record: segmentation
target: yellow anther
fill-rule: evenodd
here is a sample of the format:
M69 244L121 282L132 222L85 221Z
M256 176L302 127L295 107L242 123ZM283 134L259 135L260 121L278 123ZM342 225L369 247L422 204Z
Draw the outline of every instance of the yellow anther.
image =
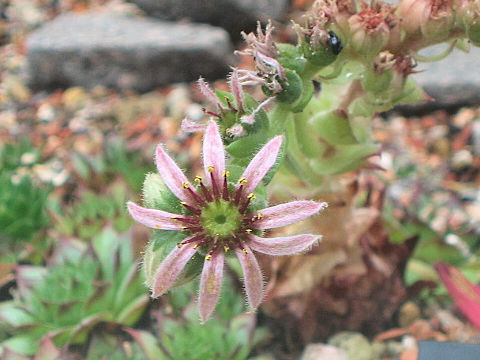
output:
M243 248L243 252L244 254L248 254L249 253L248 250L244 249Z
M184 206L187 205L188 205L188 203L184 201L181 201L180 204Z
M247 183L247 179L245 178L240 178L242 179L238 179L240 180L238 181L241 185L245 185Z
M194 179L194 182L199 183L203 182L202 181L202 178L200 176L196 176Z
M195 250L198 248L198 244L195 244L193 247L194 251Z
M161 229L161 225L155 225L156 230L157 229Z
M212 166L208 166L207 169L207 171L211 173L212 172L214 171L214 166L210 165Z
M184 189L188 189L190 186L191 185L187 182L183 182L182 185Z
M205 255L205 260L209 261L213 258L212 257L209 253L206 257Z
M258 220L262 219L264 217L262 213L261 212L257 212L257 216L256 216Z
M251 193L247 196L247 200L248 199L252 201L256 199L256 196L252 193Z
M182 243L178 243L177 246L177 248L180 248L184 245Z
M230 248L228 246L224 246L224 251L227 252L228 252Z
M247 229L244 231L248 234L252 233L252 229Z
M230 172L227 170L223 171L223 172L222 176L225 177L229 177L230 176Z
M182 226L181 229L181 231L186 231L187 229L187 227L186 226Z

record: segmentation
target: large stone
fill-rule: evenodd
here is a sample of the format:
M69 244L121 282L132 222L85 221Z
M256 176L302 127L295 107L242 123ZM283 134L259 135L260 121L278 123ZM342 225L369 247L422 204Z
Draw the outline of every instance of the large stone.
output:
M258 20L265 21L268 19L281 19L284 15L288 7L288 0L128 0L136 4L150 16L156 17L166 20L174 20L187 19L196 22L205 22L227 29L234 38L238 38L241 30L246 31L252 30Z
M34 87L48 87L77 85L87 87L102 85L109 87L145 91L161 85L178 82L195 80L201 75L207 78L216 78L224 76L232 59L232 50L228 34L222 29L200 24L179 24L168 22L109 14L84 13L63 15L48 23L30 35L27 41L27 54L29 66L29 82Z
M440 108L473 104L478 104L480 101L480 71L478 65L480 61L480 48L472 47L469 54L455 50L441 61L435 62L420 62L416 69L420 72L411 77L420 84L435 101L425 105L424 107L436 108ZM441 47L436 46L425 50L421 52L422 55L431 56L441 53L445 46Z

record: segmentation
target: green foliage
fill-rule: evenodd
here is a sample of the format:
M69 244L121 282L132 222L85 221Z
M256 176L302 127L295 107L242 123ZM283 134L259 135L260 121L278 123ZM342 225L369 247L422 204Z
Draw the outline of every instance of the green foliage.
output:
M113 186L103 195L98 195L92 192L87 192L82 195L79 200L69 207L65 209L59 209L57 212L57 229L63 234L67 236L75 236L84 239L89 239L99 233L105 225L111 223L116 231L123 232L127 230L131 225L132 221L125 208L125 204L128 198L125 187L122 184L118 183Z
M137 342L147 356L148 360L177 359L202 360L219 359L239 360L246 359L256 344L266 339L266 329L255 327L255 316L251 314L241 314L243 307L242 295L232 289L234 285L224 286L220 302L217 307L217 312L216 316L203 325L199 324L197 309L190 303L192 288L191 284L174 290L169 295L169 302L175 313L175 318L171 317L159 316L159 323L158 336L142 331L131 329L127 330ZM183 313L179 310L187 306ZM227 276L226 281L230 281Z
M85 360L97 360L101 359L116 360L148 360L137 344L128 343L118 335L114 336L112 335L103 334L94 336L89 345L88 352Z
M29 176L19 176L3 170L0 174L0 238L15 241L30 241L34 235L48 224L49 219L45 211L49 190L40 188L34 184Z
M75 172L79 179L93 188L99 189L112 182L120 175L131 188L136 192L141 191L141 184L145 173L153 170L152 166L144 161L140 152L128 152L122 139L113 138L106 142L102 152L94 156L89 157L79 153L73 154L72 159Z
M17 144L8 143L4 145L4 147L0 149L0 168L2 172L9 171L16 171L19 167L33 163L38 159L38 154L36 150L34 150L31 144L28 140L24 139ZM25 157L21 158L26 154L31 155L29 161L25 161Z
M142 314L148 302L148 296L132 250L131 235L127 233L122 235L107 227L102 233L92 240L89 245L71 240L63 241L51 258L47 267L23 266L18 268L16 277L18 288L14 300L0 304L0 321L5 329L14 336L0 344L23 354L33 354L38 348L40 339L48 334L57 346L62 346L67 343L83 343L94 326L102 322L130 326L134 324Z

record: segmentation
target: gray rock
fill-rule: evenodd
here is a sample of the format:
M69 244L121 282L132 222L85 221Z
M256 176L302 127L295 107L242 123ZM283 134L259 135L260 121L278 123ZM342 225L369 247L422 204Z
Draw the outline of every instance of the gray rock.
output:
M247 31L252 30L258 20L264 21L268 19L281 19L284 15L288 6L288 0L127 0L136 4L150 16L156 17L166 20L174 20L187 19L196 22L205 22L227 29L234 38L238 38L241 30Z
M301 360L349 360L347 353L343 350L339 348L330 345L320 344L309 344L305 349L302 355Z
M87 87L99 85L117 88L144 91L170 83L196 80L201 75L208 78L215 78L224 76L232 59L232 50L228 34L222 29L200 24L179 24L147 19L108 14L84 13L62 15L31 34L27 40L27 55L29 66L29 82L34 87L48 87L77 85Z
M376 354L376 350L370 343L366 337L359 333L346 331L338 333L333 336L328 340L328 344L339 348L344 350L347 354L349 360L378 360L378 354Z
M412 75L412 78L420 84L435 101L428 105L432 107L445 107L469 104L478 104L480 101L480 70L478 66L480 62L480 48L472 47L470 53L467 54L456 49L444 59L438 62L420 63L416 66L420 73ZM441 53L442 47L432 47L421 52L422 55L432 55Z

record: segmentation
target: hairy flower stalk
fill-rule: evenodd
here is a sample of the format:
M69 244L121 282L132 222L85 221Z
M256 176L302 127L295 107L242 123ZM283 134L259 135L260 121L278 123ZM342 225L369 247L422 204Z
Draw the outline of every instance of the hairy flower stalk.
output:
M203 256L205 260L200 282L199 309L201 320L206 321L211 315L219 298L223 275L224 257L231 253L235 253L243 269L246 294L251 308L256 310L263 297L263 277L253 251L274 255L291 255L305 250L321 238L317 235L305 234L293 236L272 238L262 238L263 230L285 226L305 219L325 208L327 204L310 201L294 201L256 211L252 204L255 199L254 191L275 163L282 144L282 136L278 136L269 141L250 162L235 185L229 182L230 172L226 169L224 148L219 130L215 121L210 121L207 126L203 144L204 178L197 176L192 185L175 163L159 145L156 155L157 168L165 183L185 209L185 213L176 214L156 209L144 208L129 201L128 209L132 217L140 223L154 229L183 231L187 235L162 262L156 271L152 285L152 297L159 297L172 287L186 265L194 255Z

